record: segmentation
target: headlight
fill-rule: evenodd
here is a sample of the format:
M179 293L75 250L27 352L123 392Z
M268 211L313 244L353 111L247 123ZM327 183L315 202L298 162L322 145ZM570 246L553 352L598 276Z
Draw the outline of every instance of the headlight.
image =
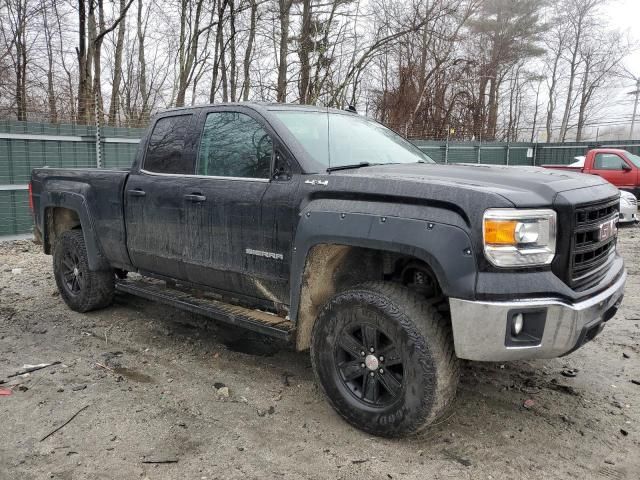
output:
M493 265L501 267L547 265L551 263L555 255L556 243L556 211L545 209L488 209L485 213L483 219L483 229L484 251L486 257Z

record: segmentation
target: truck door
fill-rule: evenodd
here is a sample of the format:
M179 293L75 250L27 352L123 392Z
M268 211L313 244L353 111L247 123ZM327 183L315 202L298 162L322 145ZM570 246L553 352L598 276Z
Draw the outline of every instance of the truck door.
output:
M179 279L185 279L183 262L185 239L184 203L183 190L190 182L194 172L195 159L193 145L194 137L193 130L194 114L182 114L161 117L155 123L143 158L140 170L131 174L125 187L125 218L127 234L127 246L132 263L138 269Z
M185 257L187 277L192 282L276 303L289 303L285 293L288 280L288 263L290 259L290 239L283 244L282 235L293 235L292 226L279 223L285 232L275 232L274 211L286 212L283 216L292 215L293 197L288 193L294 188L291 184L272 182L272 163L279 148L272 133L260 116L248 109L219 107L203 112L198 130L202 132L197 155L196 176L183 191L185 199ZM275 209L263 210L264 197L270 198ZM266 195L275 186L274 193Z
M593 168L590 173L598 175L602 177L614 185L620 188L635 189L637 173L633 165L630 165L624 158L617 154L613 153L597 153L594 159Z

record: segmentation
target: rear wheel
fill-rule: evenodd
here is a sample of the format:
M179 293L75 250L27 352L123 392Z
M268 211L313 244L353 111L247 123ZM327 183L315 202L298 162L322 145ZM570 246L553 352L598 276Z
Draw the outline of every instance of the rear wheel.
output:
M53 260L54 274L59 291L66 304L72 309L79 312L85 312L106 307L112 303L114 294L114 275L112 271L93 271L89 269L88 259L82 230L70 230L62 233L59 238L54 249Z
M458 381L458 361L454 353L450 325L421 295L400 285L383 282L372 282L335 295L322 310L314 326L311 350L311 356L315 374L329 401L341 416L360 429L381 436L400 436L416 433L442 416L454 399Z

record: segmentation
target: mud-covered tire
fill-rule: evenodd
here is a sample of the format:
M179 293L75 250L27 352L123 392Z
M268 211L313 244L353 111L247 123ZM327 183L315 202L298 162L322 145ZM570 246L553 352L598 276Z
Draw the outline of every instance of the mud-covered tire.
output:
M459 377L459 362L455 354L450 324L420 295L401 285L387 282L370 282L337 294L331 298L321 311L314 325L311 347L311 357L314 373L329 402L344 419L358 428L376 435L391 437L405 436L417 433L443 416L454 401Z
M107 307L113 302L115 286L113 271L90 271L87 254L82 230L69 230L62 233L56 243L53 256L53 266L55 279L61 296L67 305L72 309L79 312L85 312Z

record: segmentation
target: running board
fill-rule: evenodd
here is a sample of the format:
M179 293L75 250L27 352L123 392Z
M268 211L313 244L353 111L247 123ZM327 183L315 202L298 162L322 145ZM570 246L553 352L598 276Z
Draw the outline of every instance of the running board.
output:
M294 329L292 322L274 314L233 305L217 300L205 297L194 291L185 291L167 287L164 283L142 280L138 281L126 280L118 280L115 287L118 291L174 307L178 309L198 314L219 321L285 340L290 340Z

